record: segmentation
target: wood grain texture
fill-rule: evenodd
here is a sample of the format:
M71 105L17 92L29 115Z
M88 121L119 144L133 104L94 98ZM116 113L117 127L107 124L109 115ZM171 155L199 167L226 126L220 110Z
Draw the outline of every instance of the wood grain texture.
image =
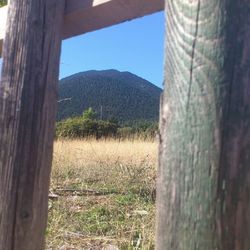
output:
M56 107L59 61L61 42L61 29L63 21L64 5L64 0L11 0L8 17L6 38L4 44L2 77L0 85L0 250L37 250L44 249L44 240L47 221L48 193L53 144Z
M0 58L2 54L2 49L3 39L5 35L6 26L7 14L8 7L7 6L1 7L0 8Z
M250 244L250 109L250 1L220 0L166 0L167 26L165 74L165 85L161 110L160 133L160 149L157 203L157 249L186 250L249 250Z
M66 38L89 32L117 24L147 15L160 11L164 10L164 0L67 0L64 29L63 30L63 37Z

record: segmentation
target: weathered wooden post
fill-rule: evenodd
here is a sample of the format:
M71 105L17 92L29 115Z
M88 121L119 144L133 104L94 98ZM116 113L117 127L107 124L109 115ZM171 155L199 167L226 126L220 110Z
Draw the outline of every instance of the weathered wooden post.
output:
M2 77L0 87L0 250L39 250L44 248L44 240L47 217L48 189L52 156L58 77L61 40L61 32L64 10L64 0L11 0L9 10L7 25L7 31L3 51L3 62Z
M250 250L250 94L250 1L220 0L167 0L166 4L167 20L167 31L165 77L165 87L162 105L160 132L160 162L158 186L157 249L180 250Z

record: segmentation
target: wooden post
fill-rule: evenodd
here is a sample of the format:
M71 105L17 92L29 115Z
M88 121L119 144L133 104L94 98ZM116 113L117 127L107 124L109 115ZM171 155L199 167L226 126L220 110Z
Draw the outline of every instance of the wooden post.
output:
M167 31L165 77L165 87L161 109L160 134L160 160L157 201L157 250L250 250L250 94L250 1L220 0L167 0L166 4L167 20Z
M3 62L2 77L0 87L0 250L37 250L44 249L44 242L47 214L49 178L51 166L56 107L57 89L61 40L61 32L64 10L64 0L11 0L9 10L7 25L7 31L3 51Z

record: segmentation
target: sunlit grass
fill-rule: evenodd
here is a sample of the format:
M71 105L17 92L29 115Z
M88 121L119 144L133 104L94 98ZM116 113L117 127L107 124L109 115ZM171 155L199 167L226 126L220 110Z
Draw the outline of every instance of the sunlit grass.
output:
M133 141L125 141L105 140L101 141L89 140L79 140L75 141L59 141L55 142L54 158L52 175L51 192L58 194L58 198L54 200L50 200L49 221L47 232L47 249L106 249L110 246L117 247L117 249L154 249L155 181L157 146L156 142L141 141L137 140Z

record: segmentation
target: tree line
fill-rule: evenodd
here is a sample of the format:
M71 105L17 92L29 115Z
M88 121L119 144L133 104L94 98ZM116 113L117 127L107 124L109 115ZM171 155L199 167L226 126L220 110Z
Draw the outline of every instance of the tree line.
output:
M66 138L70 139L77 138L86 138L91 137L96 139L105 138L117 138L121 139L128 138L132 138L151 139L155 138L158 128L157 122L141 121L133 121L124 123L120 123L116 118L112 118L108 120L97 119L97 114L91 107L84 111L82 115L65 119L56 123L56 138Z

